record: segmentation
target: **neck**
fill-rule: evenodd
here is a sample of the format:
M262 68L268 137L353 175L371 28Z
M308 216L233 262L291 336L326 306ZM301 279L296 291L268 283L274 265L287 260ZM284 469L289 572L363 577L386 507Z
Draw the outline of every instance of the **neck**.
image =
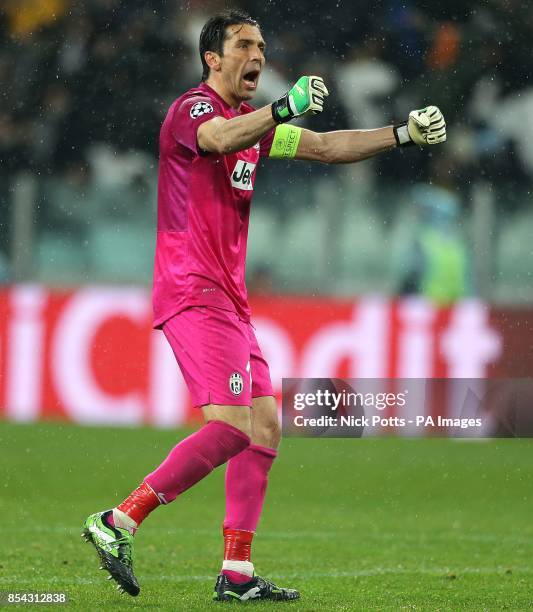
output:
M242 100L236 98L227 91L223 84L214 79L210 76L205 82L208 86L212 88L227 104L233 108L238 109L242 101Z

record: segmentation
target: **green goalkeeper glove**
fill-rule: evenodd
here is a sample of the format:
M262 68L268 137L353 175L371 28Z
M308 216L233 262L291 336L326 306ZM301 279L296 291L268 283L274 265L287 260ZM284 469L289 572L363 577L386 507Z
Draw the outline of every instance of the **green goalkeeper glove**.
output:
M304 115L308 113L316 114L323 111L324 97L330 95L322 78L315 76L302 76L296 83L285 95L271 105L272 115L275 122L279 124L289 121L295 117Z
M443 116L440 110L435 106L428 106L428 107L410 112L408 121L393 127L394 133L398 146L419 145L431 145L440 143L446 141L446 124Z

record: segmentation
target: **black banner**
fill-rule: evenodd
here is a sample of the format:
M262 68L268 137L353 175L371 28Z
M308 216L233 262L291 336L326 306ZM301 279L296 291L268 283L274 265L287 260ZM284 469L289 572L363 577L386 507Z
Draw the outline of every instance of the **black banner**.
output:
M533 379L355 379L323 378L301 379L289 378L283 380L282 401L282 423L284 436L317 437L365 437L389 435L407 437L426 436L472 438L505 437L533 437Z

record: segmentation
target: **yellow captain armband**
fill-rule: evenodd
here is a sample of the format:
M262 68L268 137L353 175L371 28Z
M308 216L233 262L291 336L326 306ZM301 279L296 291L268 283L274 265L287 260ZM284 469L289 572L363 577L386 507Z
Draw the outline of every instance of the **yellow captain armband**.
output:
M284 159L290 159L295 157L298 147L301 135L302 129L296 126L285 124L277 125L272 143L269 155L270 158Z

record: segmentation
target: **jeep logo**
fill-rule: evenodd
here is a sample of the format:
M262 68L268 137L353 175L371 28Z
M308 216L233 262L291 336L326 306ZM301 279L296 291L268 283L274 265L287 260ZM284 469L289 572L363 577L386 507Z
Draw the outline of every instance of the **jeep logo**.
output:
M231 182L234 188L245 190L253 190L252 179L252 175L256 165L252 163L241 160L238 160L231 175Z

